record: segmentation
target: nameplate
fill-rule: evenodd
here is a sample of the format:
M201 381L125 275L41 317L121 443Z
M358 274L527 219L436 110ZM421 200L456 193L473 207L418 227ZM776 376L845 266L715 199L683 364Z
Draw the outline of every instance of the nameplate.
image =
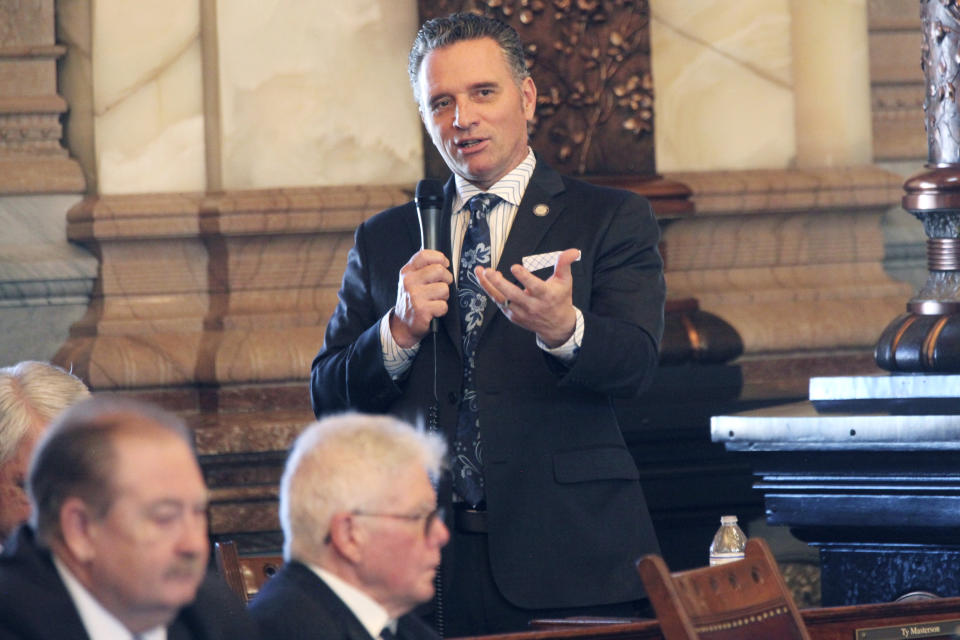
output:
M954 619L929 622L918 622L893 626L857 629L855 633L855 640L900 640L913 638L944 639L955 638L960 631L960 619Z

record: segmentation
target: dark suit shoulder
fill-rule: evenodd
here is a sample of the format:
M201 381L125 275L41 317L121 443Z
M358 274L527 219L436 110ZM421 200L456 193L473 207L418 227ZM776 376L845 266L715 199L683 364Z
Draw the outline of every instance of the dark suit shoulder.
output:
M255 640L260 637L255 624L246 611L243 604L217 574L209 573L199 587L195 601L182 609L170 627L167 640L177 640L181 638L195 640Z
M87 636L77 611L56 570L48 551L38 546L30 529L24 524L8 542L0 559L0 639L41 640L54 637L60 640L87 640Z
M399 640L439 640L440 637L435 630L415 614L407 614L399 619L397 634Z
M388 233L396 233L402 229L406 229L411 222L419 226L416 207L413 201L409 202L380 211L363 222L360 226L369 232L377 234Z
M569 195L590 198L597 206L619 206L623 203L629 203L652 211L649 201L644 197L634 192L619 188L594 184L583 180L567 176L562 176L562 181Z
M349 609L321 579L303 564L293 562L285 564L275 576L266 582L248 606L248 611L257 624L263 638L282 638L289 640L324 638L328 640L340 640L348 638L356 640L371 640L369 636Z

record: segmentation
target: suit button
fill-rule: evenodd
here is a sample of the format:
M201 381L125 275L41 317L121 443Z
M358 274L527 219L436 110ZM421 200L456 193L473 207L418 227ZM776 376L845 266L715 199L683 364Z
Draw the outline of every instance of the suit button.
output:
M448 393L448 400L451 405L455 404L457 403L459 398L457 393L452 391Z

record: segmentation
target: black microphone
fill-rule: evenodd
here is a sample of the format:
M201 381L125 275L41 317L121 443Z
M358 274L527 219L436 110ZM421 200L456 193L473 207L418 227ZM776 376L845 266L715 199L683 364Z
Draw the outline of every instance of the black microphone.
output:
M415 201L420 225L422 249L440 250L440 224L444 198L443 188L439 180L425 179L419 181L416 188ZM431 321L431 331L435 333L438 331L438 319L434 317Z

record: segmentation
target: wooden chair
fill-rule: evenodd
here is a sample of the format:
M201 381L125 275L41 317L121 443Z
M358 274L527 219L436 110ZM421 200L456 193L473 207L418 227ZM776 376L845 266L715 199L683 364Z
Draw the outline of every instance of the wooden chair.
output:
M748 539L744 560L671 574L663 560L657 556L646 556L638 562L638 570L658 618L663 636L667 640L810 640L804 623L767 545L761 538Z
M267 580L277 573L283 564L283 558L279 555L268 555L240 556L235 543L231 541L215 542L214 551L217 570L231 590L233 590L244 603L249 602Z

